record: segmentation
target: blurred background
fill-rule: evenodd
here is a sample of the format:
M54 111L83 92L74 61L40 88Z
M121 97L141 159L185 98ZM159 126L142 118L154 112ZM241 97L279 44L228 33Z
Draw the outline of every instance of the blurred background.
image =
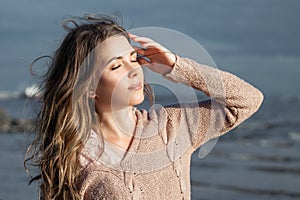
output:
M213 151L204 158L200 159L196 151L193 155L191 168L192 200L231 199L261 199L300 199L300 94L299 89L300 79L300 2L296 0L216 0L206 1L202 0L144 1L133 0L129 1L111 1L95 0L91 1L67 0L27 0L19 1L1 0L0 5L0 141L0 200L27 199L37 199L36 184L28 186L29 177L25 173L22 162L26 146L31 138L19 127L29 115L27 109L31 104L26 95L26 90L40 80L30 75L29 66L33 60L40 56L51 55L59 45L65 34L62 25L63 20L71 16L81 16L87 13L109 14L117 10L123 16L123 23L126 28L150 27L164 27L184 33L202 45L211 56L218 68L235 74L260 89L265 94L265 100L260 110L240 126L220 138Z

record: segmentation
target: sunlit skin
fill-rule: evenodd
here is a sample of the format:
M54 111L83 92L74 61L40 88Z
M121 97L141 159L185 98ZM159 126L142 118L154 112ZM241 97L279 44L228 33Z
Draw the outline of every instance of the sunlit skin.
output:
M101 55L101 59L99 63L104 66L101 72L101 76L96 91L92 91L92 98L95 98L95 107L100 119L100 127L102 131L104 139L127 150L130 144L135 127L137 118L133 109L134 106L143 102L144 100L143 86L144 82L144 76L141 65L147 67L156 73L163 74L170 72L174 64L176 59L175 55L171 53L165 48L159 44L148 38L129 34L130 38L134 41L140 43L143 48L139 48L131 46L126 37L120 35L111 37L100 44L99 55ZM133 89L128 89L131 85L137 83L141 83L141 87L137 87ZM136 55L147 56L150 60L146 60ZM159 63L164 65L155 65L155 63Z

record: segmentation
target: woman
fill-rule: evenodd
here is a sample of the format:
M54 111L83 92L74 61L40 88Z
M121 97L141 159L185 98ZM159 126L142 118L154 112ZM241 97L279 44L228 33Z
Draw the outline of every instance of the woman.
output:
M199 64L192 60L174 54L153 40L128 33L111 18L100 18L87 16L79 22L72 21L75 26L71 28L55 54L45 78L41 109L37 121L37 137L29 149L27 162L31 161L39 167L41 174L32 180L40 179L40 189L41 199L186 199L190 199L190 156L196 149L209 140L224 134L238 125L257 111L263 100L263 94L257 89L233 74L204 65ZM148 95L151 103L154 98L151 89L144 81L144 76L141 65L145 66L169 80L182 83L201 91L212 99L196 103L170 105L149 111L136 109L136 106L144 101L144 92ZM216 73L222 77L222 85L226 95L223 97L218 86ZM142 48L133 47L130 43L130 39L140 44Z

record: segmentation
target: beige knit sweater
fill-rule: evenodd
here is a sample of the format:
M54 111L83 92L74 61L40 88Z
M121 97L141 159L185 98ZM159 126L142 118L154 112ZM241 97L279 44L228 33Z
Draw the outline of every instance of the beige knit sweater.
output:
M262 93L253 86L232 74L209 66L199 64L190 59L178 56L177 61L171 72L162 76L172 81L183 83L198 90L203 91L210 99L196 103L188 103L166 106L151 111L143 110L136 110L137 122L133 140L128 151L124 153L120 160L112 158L118 158L122 153L115 151L107 145L101 146L101 140L93 131L80 156L80 162L85 168L78 183L82 199L87 200L110 199L159 200L157 199L168 200L190 199L190 162L191 154L200 146L211 139L222 135L240 124L258 110L264 98ZM105 148L102 155L101 148Z

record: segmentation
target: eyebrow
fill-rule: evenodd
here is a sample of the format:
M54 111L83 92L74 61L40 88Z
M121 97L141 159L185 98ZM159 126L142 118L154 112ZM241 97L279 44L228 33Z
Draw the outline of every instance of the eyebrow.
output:
M111 62L114 60L119 59L121 59L125 56L123 55L121 56L117 56L112 58L107 62L106 66ZM131 56L137 52L134 50L130 52L130 56ZM127 54L127 53L126 52L126 54Z

